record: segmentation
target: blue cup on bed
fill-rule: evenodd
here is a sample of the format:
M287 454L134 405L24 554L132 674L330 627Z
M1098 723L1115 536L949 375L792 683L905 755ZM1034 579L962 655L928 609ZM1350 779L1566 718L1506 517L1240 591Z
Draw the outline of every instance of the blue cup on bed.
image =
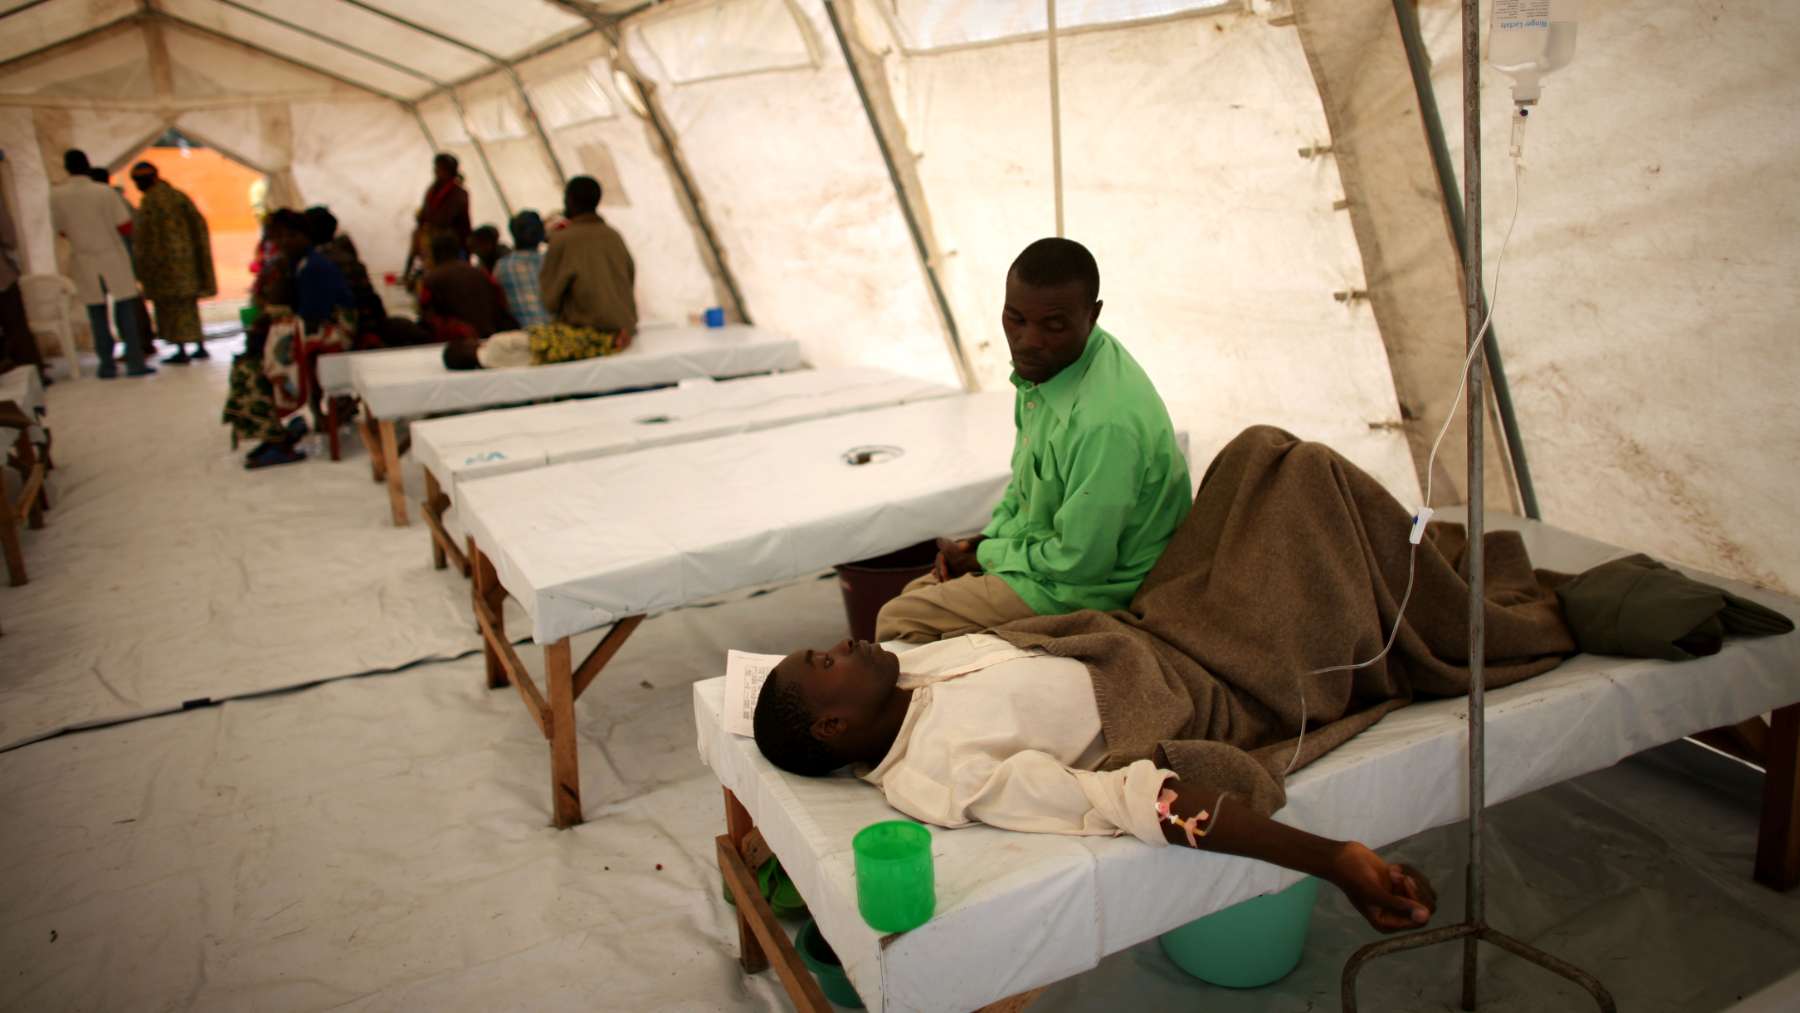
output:
M707 328L721 328L725 326L725 316L722 307L709 307L704 312L704 323Z
M927 922L935 911L935 885L930 832L921 824L903 820L877 822L856 833L853 842L859 912L870 927L884 933L907 932Z

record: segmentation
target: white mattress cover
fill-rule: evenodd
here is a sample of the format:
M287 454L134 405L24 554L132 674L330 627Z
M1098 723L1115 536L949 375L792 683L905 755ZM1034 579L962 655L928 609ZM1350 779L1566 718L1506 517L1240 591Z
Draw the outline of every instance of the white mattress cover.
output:
M670 384L692 377L727 377L798 368L802 363L798 343L746 325L730 325L717 329L681 326L646 328L626 351L611 356L550 365L462 371L452 371L443 366L441 344L396 350L380 355L351 355L351 386L377 418L400 419L560 397Z
M319 356L317 365L318 379L322 392L329 396L347 395L353 392L352 371L354 361L369 357L419 355L422 348L430 347L441 357L442 345L432 345L329 353Z
M985 524L1009 477L1013 435L1011 391L945 398L505 475L462 486L458 503L464 525L492 560L503 584L531 617L533 638L541 644L593 629L625 616L674 607L738 588L790 579L831 565L876 556L936 535L977 530ZM861 466L845 464L844 452L866 444L899 447L901 456Z
M938 905L934 919L911 933L883 938L864 924L856 909L851 837L866 824L898 816L872 787L845 777L817 780L788 776L766 763L750 739L731 736L721 728L722 677L695 684L694 695L701 758L747 808L789 872L870 1010L968 1009L1088 970L1104 957L1217 910L1297 881L1299 875L1262 863L1176 848L1154 849L1132 839L1065 837L1004 832L985 827L933 831ZM1800 632L1777 638L1732 641L1715 657L1681 663L1582 655L1543 676L1488 694L1487 758L1490 805L1610 765L1626 756L1707 728L1730 724L1800 700ZM1277 818L1320 834L1380 846L1466 817L1466 699L1451 699L1405 708L1289 780L1289 803ZM1577 572L1625 552L1536 523L1491 516L1490 526L1522 526L1536 565ZM1797 617L1800 602L1706 577ZM1461 873L1438 869L1440 881Z
M452 416L418 423L412 427L414 456L449 490L464 481L733 433L757 430L856 411L952 396L958 389L878 368L844 367L756 376L720 382L690 383L648 391Z

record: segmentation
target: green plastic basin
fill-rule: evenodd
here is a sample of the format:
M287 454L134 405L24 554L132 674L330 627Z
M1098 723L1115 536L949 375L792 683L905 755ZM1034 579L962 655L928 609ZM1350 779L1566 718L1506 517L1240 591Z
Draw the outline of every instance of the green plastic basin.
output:
M1160 944L1170 959L1190 975L1212 984L1234 988L1258 988L1284 978L1300 963L1320 885L1318 879L1308 878L1281 892L1253 898L1161 935Z

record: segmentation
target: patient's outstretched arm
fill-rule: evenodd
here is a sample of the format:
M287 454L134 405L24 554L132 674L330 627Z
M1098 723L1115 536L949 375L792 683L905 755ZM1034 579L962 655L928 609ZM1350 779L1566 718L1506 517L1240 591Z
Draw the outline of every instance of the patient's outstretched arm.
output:
M1261 816L1246 805L1233 805L1232 797L1185 790L1179 782L1169 781L1160 794L1157 813L1166 839L1172 844L1252 858L1315 876L1337 886L1372 926L1385 933L1423 926L1435 911L1436 896L1426 876L1409 866L1386 863L1363 844L1327 839Z

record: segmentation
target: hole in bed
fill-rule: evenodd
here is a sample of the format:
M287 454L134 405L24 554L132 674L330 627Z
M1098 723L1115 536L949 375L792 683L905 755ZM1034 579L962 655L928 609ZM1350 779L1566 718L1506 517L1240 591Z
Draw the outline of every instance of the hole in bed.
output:
M866 445L851 448L843 453L842 458L846 464L854 466L887 462L896 459L904 454L904 449L889 445Z
M643 425L649 425L666 424L675 420L668 415L651 415L634 420L636 424Z

